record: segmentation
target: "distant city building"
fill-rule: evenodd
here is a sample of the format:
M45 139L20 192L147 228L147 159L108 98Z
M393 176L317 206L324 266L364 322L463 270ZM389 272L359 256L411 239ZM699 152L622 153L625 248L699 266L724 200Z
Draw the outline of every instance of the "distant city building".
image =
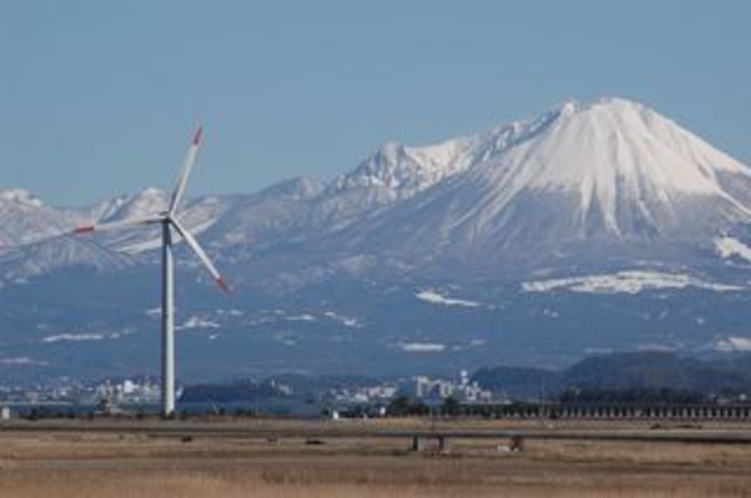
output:
M442 379L433 379L426 376L418 376L414 378L413 388L406 391L413 393L416 398L431 402L429 401L441 402L447 398L452 397L462 403L470 404L485 403L492 401L492 393L481 388L477 382L470 382L468 371L464 370L460 372L458 381Z
M122 404L151 404L157 402L160 398L161 391L159 385L152 379L134 380L126 379L121 381L117 381L107 380L95 387L95 398L98 400L108 400L109 402L117 405Z

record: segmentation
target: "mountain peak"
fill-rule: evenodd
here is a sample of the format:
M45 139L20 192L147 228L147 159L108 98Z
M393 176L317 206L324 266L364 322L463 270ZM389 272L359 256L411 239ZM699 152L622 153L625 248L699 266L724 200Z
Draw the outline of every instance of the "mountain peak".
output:
M153 187L149 187L130 197L122 197L118 198L101 210L102 221L115 221L124 219L154 215L167 209L169 198L167 192Z
M260 191L258 195L264 197L283 197L301 200L306 199L310 199L321 193L324 189L324 184L317 179L309 176L300 176L278 182Z
M652 226L674 218L681 202L691 195L719 197L737 209L742 205L723 186L722 176L729 173L750 176L747 168L648 107L625 99L608 97L589 104L568 102L537 119L541 124L524 140L510 147L495 161L482 167L479 173L498 191L503 205L523 190L553 193L578 198L579 214L582 221L595 214L612 232L621 232L624 209L629 211L644 224Z
M38 208L43 206L42 201L37 198L27 190L15 188L17 189L11 189L0 191L0 201L12 203L25 207Z
M570 115L579 112L597 108L613 110L624 109L648 109L648 107L641 102L618 96L603 96L589 101L582 101L578 99L572 98L564 101L553 108L554 110L563 115Z
M589 103L568 101L533 118L501 126L485 134L463 139L469 145L461 159L472 157L449 181L444 181L387 211L380 220L368 220L361 234L348 233L349 240L362 240L363 251L380 246L414 264L430 253L429 261L462 261L485 268L512 262L513 270L555 263L556 258L586 254L591 248L608 247L608 258L628 257L648 246L662 249L689 239L710 248L717 231L751 221L751 170L647 106L627 99L608 97Z
M166 193L164 190L154 187L147 187L140 192L134 197L145 198L160 198L166 195Z
M594 100L590 105L616 106L635 107L645 107L640 102L617 96L603 96L598 99Z
M339 178L335 183L337 190L364 188L385 190L391 192L391 198L404 199L435 184L445 178L465 168L466 164L458 159L466 149L468 139L455 139L424 147L408 147L399 142L387 142L364 160L360 164L354 171Z

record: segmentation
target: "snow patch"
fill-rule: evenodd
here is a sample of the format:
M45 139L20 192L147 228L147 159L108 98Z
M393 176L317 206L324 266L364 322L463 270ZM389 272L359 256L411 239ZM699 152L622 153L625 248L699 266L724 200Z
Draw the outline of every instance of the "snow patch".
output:
M284 319L288 321L314 322L318 320L317 319L316 317L310 314L306 313L300 315L286 316Z
M715 341L713 349L719 352L729 353L730 352L747 352L751 351L751 338L741 337L725 337L727 338L722 338Z
M446 297L431 289L427 289L416 294L417 299L434 304L449 306L476 307L484 306L481 303L473 301Z
M0 358L0 366L44 366L48 365L48 362L34 359L27 357L9 357L5 358Z
M328 311L324 312L324 316L333 320L339 322L346 327L351 328L357 328L362 327L357 319L338 314L332 311Z
M522 283L522 291L527 292L547 292L561 290L567 290L573 292L599 294L617 294L621 293L634 294L647 290L670 289L684 289L691 287L718 292L741 291L743 287L708 282L683 274L678 274L635 270L633 271L623 271L613 274L595 275L569 278L527 282Z
M161 316L162 311L160 307L157 307L146 310L145 313L147 316L156 317Z
M440 353L446 351L446 345L438 343L408 342L410 343L399 343L398 346L403 352L414 353Z
M664 344L656 343L649 343L645 344L641 344L636 347L639 352L676 352L677 348L674 346Z
M559 318L560 316L559 312L552 310L548 308L544 308L542 312L543 316L555 319Z
M201 318L197 316L192 316L184 323L180 326L176 327L178 329L199 329L214 328L218 328L221 326L217 323L206 319Z
M241 317L245 315L244 314L241 310L233 308L233 309L226 310L222 309L218 310L217 313L221 316Z
M751 262L751 248L734 238L727 236L721 238L715 239L715 244L718 254L722 259L726 259L737 256L748 262Z
M52 343L64 341L71 341L75 342L84 341L88 341L103 340L109 337L99 333L65 333L63 334L48 336L42 339L42 343Z

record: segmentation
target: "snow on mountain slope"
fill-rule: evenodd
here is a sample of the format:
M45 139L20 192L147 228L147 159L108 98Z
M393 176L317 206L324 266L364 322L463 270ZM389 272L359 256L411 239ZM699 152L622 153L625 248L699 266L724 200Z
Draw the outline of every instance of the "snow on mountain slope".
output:
M157 249L160 243L160 228L113 231L95 235L73 236L73 230L78 226L145 216L164 210L167 200L166 192L151 188L133 196L123 195L87 208L76 209L54 208L48 206L28 192L16 189L0 192L0 280L11 281L24 281L29 278L39 276L60 268L83 265L102 271L121 269L134 263L127 255L133 255ZM231 199L211 197L188 200L180 215L183 222L195 234L200 234L211 226L231 205Z
M393 199L406 198L467 167L466 152L473 144L474 140L470 138L462 138L447 141L436 145L420 148L410 148L395 142L386 144L362 162L358 168L336 180L333 186L335 190L366 188L381 188L385 195Z
M312 227L314 236L329 237L332 233L343 230L356 223L371 219L383 211L435 186L464 171L475 167L493 159L510 147L535 135L560 113L556 109L530 120L524 120L502 125L484 133L451 139L439 143L418 147L409 147L397 142L387 143L366 158L352 171L337 178L314 196L308 198L304 211L306 219L296 225Z
M166 211L168 206L170 195L168 192L153 187L149 187L134 196L122 198L117 208L110 213L109 212L105 218L95 221L100 222L111 222L148 216L160 213Z
M548 292L560 290L569 290L573 292L600 294L615 294L620 293L635 294L648 290L675 289L683 289L691 287L718 292L741 291L745 289L744 287L719 284L708 282L683 274L679 274L633 270L631 271L623 271L610 275L594 275L562 279L526 282L522 283L522 289L526 292Z
M336 179L328 190L329 195L348 190L377 189L380 193L383 203L398 200L403 200L477 164L487 162L513 145L532 137L558 116L561 112L556 109L531 120L519 121L503 125L485 133L451 139L435 144L419 147L409 147L397 142L387 143L364 160L355 170Z
M107 223L152 216L166 211L169 200L169 192L150 187L132 196L124 195L94 207L89 212L88 218L83 224ZM99 233L94 235L94 239L104 246L116 251L131 254L137 254L158 249L161 243L161 231L158 225L151 227L140 227ZM193 234L198 235L212 226L233 204L233 198L208 196L195 199L187 199L183 204L178 214L182 222Z
M22 189L11 189L0 192L0 201L14 204L19 208L24 209L22 208L30 209L41 208L43 205L42 201L35 197L29 192Z
M747 217L751 212L719 186L716 172L726 172L751 177L748 169L650 109L638 104L618 99L606 99L589 106L579 106L570 102L561 108L561 117L552 123L546 133L511 150L493 168L486 168L480 173L487 183L504 186L499 209L516 196L522 188L545 192L575 194L580 202L576 213L584 220L594 209L601 214L606 228L614 233L629 230L629 220L625 220L620 210L626 202L647 223L659 228L664 218L675 217L681 197L696 195L717 197Z
M324 188L323 184L311 178L303 177L280 182L253 195L237 196L223 212L215 214L216 222L206 233L208 246L233 251L233 258L242 257L241 253L260 250L264 247L284 239L288 243L299 238L311 224L312 209L311 202L320 195ZM186 213L190 219L191 208Z
M74 225L85 217L83 213L76 210L64 209L59 209L47 206L40 200L27 191L20 189L0 190L0 249L14 248L26 244L35 242L64 233L69 227Z
M751 170L645 106L620 99L604 99L589 105L568 103L532 121L520 139L512 141L488 158L393 206L378 217L348 229L337 243L347 245L354 252L382 253L420 265L445 265L448 261L482 268L537 266L579 253L592 257L648 255L658 246L665 256L675 249L714 250L712 241L720 230L751 220L751 200L737 193L751 190Z
M445 296L438 292L432 289L419 291L415 296L419 300L433 304L448 306L456 306L471 307L469 308L484 306L483 304L478 302L464 299L459 299Z
M0 256L0 280L23 282L30 278L48 274L54 270L76 266L84 266L96 269L101 272L107 272L124 268L135 263L130 258L110 251L91 241L70 235L64 235L33 243L14 249Z
M385 265L403 274L430 269L430 273L463 276L468 267L488 278L518 270L529 273L544 268L554 271L585 260L596 266L605 262L638 260L690 264L685 258L705 251L718 260L715 240L722 231L751 221L751 173L749 169L646 106L620 99L603 99L591 104L567 103L533 118L497 127L487 132L422 147L387 144L363 161L356 169L327 185L304 177L282 182L255 194L188 199L180 215L184 222L220 262L239 263L252 260L270 278L277 274L287 281L305 282L309 275L332 279L340 270L350 275L381 271ZM168 193L151 188L133 196L121 196L85 210L55 210L19 190L0 194L0 247L39 241L82 223L114 221L158 212L166 208ZM102 233L89 239L108 251L153 255L160 242L157 228ZM591 268L589 274L636 267L626 264L619 268Z
M751 262L751 248L737 239L726 235L722 237L715 239L716 250L721 258L726 259L737 257L747 263Z
M719 338L712 344L712 348L718 351L727 353L732 352L751 352L751 339L747 337L727 337L723 338Z

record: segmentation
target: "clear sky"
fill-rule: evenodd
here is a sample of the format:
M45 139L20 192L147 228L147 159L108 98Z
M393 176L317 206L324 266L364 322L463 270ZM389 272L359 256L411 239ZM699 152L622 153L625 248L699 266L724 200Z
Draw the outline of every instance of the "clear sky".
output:
M0 189L24 187L52 205L81 206L121 193L134 193L148 186L170 187L196 121L205 126L205 145L189 194L216 194L257 191L281 179L305 174L328 180L357 166L360 160L387 140L419 145L482 131L504 122L531 116L571 97L585 101L602 96L621 96L648 104L747 164L751 163L751 2L743 0L515 1L493 0L278 0L274 1L186 0L2 0L0 4Z

